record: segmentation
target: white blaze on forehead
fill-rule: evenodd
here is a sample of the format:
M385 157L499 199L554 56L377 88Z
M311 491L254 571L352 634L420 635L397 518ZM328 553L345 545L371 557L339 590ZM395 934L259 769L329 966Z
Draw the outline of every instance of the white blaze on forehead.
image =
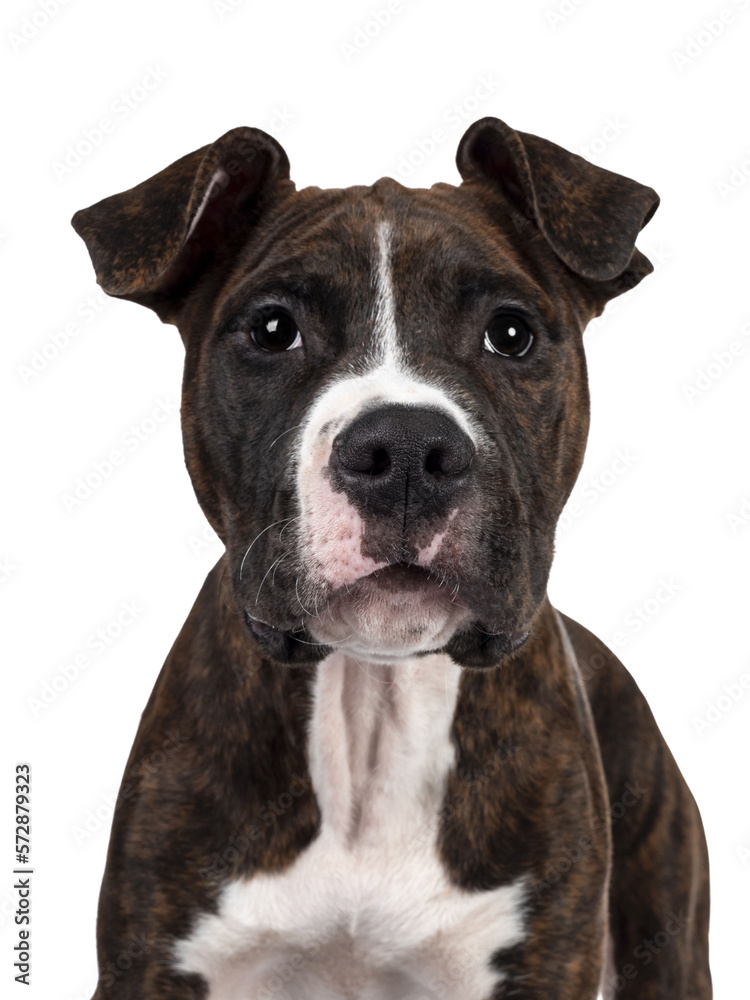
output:
M375 282L376 294L374 332L376 338L375 353L381 364L401 365L403 361L397 335L395 295L391 263L392 230L388 222L380 222L376 229L376 240L378 253L375 271Z
M328 383L310 408L301 432L297 464L297 485L300 510L300 533L304 556L312 573L337 586L352 582L384 565L361 555L363 521L344 493L334 491L324 471L329 463L332 443L338 433L354 420L367 407L397 403L435 409L450 416L475 445L485 438L481 427L440 385L409 369L396 320L397 311L392 269L392 226L384 220L377 225L373 241L372 283L374 294L372 309L373 324L372 341L358 349L354 362L369 359L371 367L358 375L340 375ZM425 563L430 559L430 543L422 557ZM442 536L434 545L433 556L442 540Z

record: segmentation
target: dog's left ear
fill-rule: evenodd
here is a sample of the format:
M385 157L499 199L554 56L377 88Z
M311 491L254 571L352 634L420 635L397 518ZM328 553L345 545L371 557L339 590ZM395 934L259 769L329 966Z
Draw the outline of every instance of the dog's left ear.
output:
M176 311L199 277L233 250L234 238L255 218L272 189L295 190L289 178L289 161L281 145L260 129L241 127L227 133L213 143L188 154L134 188L105 199L73 215L72 224L88 248L100 285L107 294L135 301L154 309L164 322L173 322Z
M653 270L651 263L635 246L636 236L658 208L659 198L654 190L623 176L597 166L549 141L533 135L515 131L499 119L488 117L475 122L465 133L458 147L457 166L464 181L489 182L541 232L554 252L567 267L588 282L603 283L598 290L607 299L632 287Z

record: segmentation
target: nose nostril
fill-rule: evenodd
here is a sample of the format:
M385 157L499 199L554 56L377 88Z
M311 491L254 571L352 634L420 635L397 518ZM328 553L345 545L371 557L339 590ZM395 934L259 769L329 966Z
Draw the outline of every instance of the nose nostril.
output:
M386 471L391 465L391 459L386 449L381 448L373 450L372 457L372 464L366 471L371 475L377 476Z
M444 458L442 451L439 449L433 449L427 454L424 465L425 471L430 475L444 475L445 471L443 466Z
M457 479L469 469L474 450L449 445L444 447L435 447L428 452L425 458L423 468L425 474L436 479Z
M356 473L362 476L380 476L389 469L392 464L390 454L386 448L378 447L370 447L346 449L341 449L334 446L334 452L338 454L338 464L350 473Z

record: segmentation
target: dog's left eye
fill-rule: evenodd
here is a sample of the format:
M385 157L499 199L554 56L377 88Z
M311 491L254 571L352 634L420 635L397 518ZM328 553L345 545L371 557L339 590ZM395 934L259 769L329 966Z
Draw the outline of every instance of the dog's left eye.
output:
M485 331L484 340L484 349L493 353L511 357L520 357L526 354L532 345L534 337L531 329L526 321L517 315L506 313L499 313L492 317Z
M256 311L250 319L250 332L253 340L261 350L272 352L280 352L294 349L302 346L302 340L300 332L295 321L291 315L283 310L276 308Z

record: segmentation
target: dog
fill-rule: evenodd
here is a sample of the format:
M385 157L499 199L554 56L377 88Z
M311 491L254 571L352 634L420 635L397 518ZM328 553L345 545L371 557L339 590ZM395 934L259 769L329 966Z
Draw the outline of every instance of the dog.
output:
M236 128L128 191L99 202L73 217L106 294L145 305L179 329L186 351L181 413L186 463L199 503L225 547L167 658L142 717L117 802L99 905L97 1000L532 1000L579 1000L604 995L643 1000L708 1000L709 861L699 811L640 691L618 658L590 632L552 607L546 594L556 523L581 467L590 419L582 333L589 320L653 269L634 241L659 204L656 191L489 116L471 125L457 148L461 184L410 190L391 178L344 189L294 188L286 153L273 137L255 128Z

